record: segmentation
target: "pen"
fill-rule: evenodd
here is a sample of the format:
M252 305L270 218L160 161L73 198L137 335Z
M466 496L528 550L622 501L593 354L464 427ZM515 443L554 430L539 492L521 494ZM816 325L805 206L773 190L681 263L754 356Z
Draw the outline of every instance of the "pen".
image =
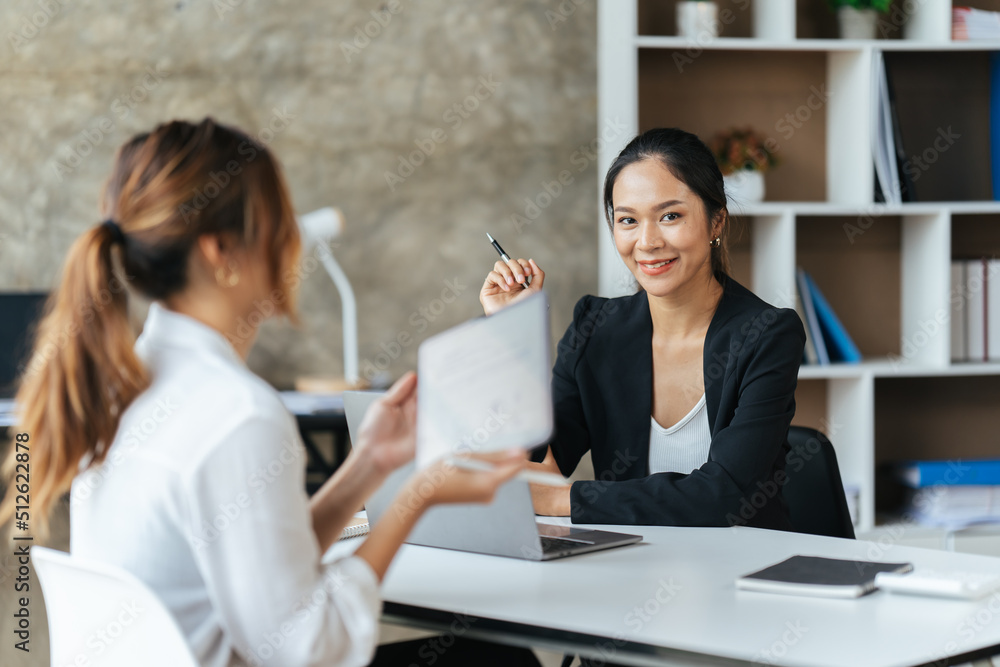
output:
M531 483L553 486L567 486L570 482L565 478L559 475L552 473L546 473L528 470L524 470L519 473L517 477ZM472 471L489 472L494 470L495 466L487 462L474 459L452 457L448 457L445 462L458 468Z
M487 237L494 248L505 262L511 262L511 259L499 244L488 232ZM523 288L528 288L530 281L530 275L526 274L524 278Z

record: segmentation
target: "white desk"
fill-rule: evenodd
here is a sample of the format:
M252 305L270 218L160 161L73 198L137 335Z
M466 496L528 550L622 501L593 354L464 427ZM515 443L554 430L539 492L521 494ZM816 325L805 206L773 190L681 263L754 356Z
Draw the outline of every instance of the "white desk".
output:
M455 626L468 636L575 653L625 664L721 665L758 664L836 667L870 665L889 666L962 663L1000 652L1000 594L971 602L896 595L880 591L860 599L840 600L737 591L733 581L740 575L799 554L871 560L910 561L917 567L981 570L1000 569L1000 559L900 546L881 547L872 543L745 528L724 529L626 526L598 528L643 534L645 541L638 545L547 562L535 562L405 545L390 570L383 587L385 621L446 632ZM360 539L336 544L331 555L355 549Z

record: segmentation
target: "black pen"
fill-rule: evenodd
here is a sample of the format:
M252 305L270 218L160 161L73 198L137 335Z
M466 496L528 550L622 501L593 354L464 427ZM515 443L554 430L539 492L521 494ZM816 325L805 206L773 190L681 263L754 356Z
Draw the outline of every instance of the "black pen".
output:
M505 262L511 262L511 259L494 238L487 232L487 237L496 251ZM530 275L525 273L523 286L526 290L529 285L530 281Z

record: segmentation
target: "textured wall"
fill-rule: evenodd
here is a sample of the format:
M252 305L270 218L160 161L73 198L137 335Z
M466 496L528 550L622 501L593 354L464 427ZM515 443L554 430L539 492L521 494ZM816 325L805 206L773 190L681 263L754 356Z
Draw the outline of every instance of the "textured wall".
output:
M416 342L480 312L478 288L496 257L484 237L490 230L512 255L531 256L547 271L555 337L567 326L577 297L596 289L597 174L586 147L596 137L596 10L594 0L461 2L418 0L384 2L224 0L205 1L16 0L0 5L0 234L0 289L50 288L71 240L97 218L96 200L116 147L134 133L168 119L213 116L267 139L284 165L298 212L333 204L343 208L349 227L334 251L354 284L359 303L361 358L397 376L416 364ZM303 284L301 330L275 323L267 325L249 363L276 385L289 385L296 374L342 374L339 299L321 268L309 274ZM548 206L527 212L538 217L516 230L512 214L526 215L526 196ZM397 351L393 343L402 332L413 341Z

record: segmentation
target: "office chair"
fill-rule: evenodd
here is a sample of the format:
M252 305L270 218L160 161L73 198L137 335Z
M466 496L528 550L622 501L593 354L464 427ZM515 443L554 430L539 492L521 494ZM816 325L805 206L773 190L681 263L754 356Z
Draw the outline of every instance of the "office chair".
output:
M788 505L794 532L853 539L855 535L847 504L846 497L834 449L828 438L822 433L814 429L798 426L791 426L788 432L789 452L786 458L787 481L782 492Z
M30 557L41 584L47 612L50 642L50 663L53 667L66 665L87 664L96 667L134 667L139 664L145 667L197 667L197 662L174 619L154 593L143 583L124 570L104 564L87 562L60 551L35 546L30 549Z
M786 470L787 480L782 491L788 505L794 532L853 539L855 535L847 504L846 497L833 445L824 434L814 429L798 426L791 426L788 431L789 453L786 457ZM562 667L569 667L576 656L566 655L561 663Z

